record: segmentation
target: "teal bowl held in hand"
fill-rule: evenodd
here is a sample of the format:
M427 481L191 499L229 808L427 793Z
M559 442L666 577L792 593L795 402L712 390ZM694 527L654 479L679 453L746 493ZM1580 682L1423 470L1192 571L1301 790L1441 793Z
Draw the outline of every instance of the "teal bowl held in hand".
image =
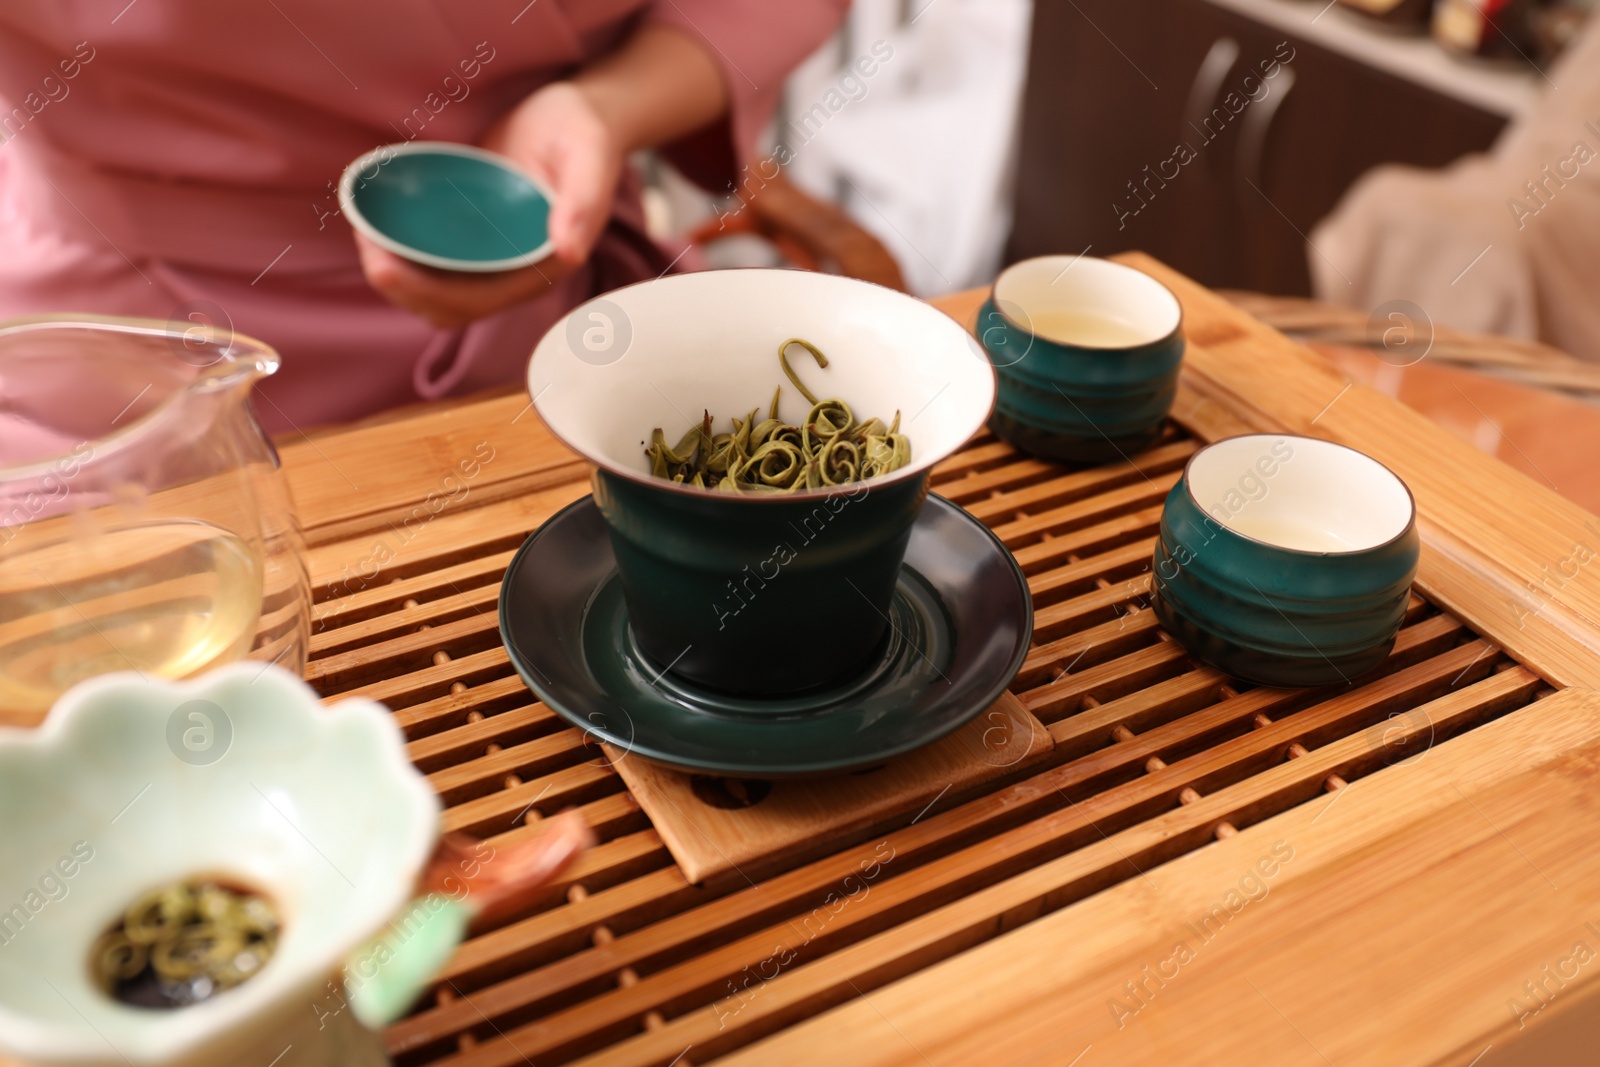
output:
M1094 464L1126 459L1155 441L1174 400L1184 347L1181 304L1168 288L1145 273L1107 260L1083 256L1046 256L1016 263L1001 273L979 314L975 332L998 373L998 399L989 426L999 437L1034 455L1070 464Z
M1383 663L1403 620L1420 553L1414 500L1402 480L1377 461L1353 449L1320 439L1284 434L1256 434L1224 439L1195 452L1166 500L1153 560L1152 605L1160 622L1198 658L1236 677L1270 686L1307 686L1351 681Z
M550 255L549 219L552 197L537 179L521 170L506 157L471 146L445 142L414 142L381 146L354 160L342 174L339 189L340 209L358 232L390 253L436 269L478 273L510 270L534 264Z
M576 308L543 337L530 360L528 380L535 407L551 432L595 465L594 493L613 548L627 610L630 639L661 674L720 693L759 698L787 696L843 684L867 669L888 638L899 571L935 464L955 452L982 427L994 403L995 373L964 329L942 312L910 296L861 281L806 271L753 269L673 275L616 290ZM858 422L877 415L888 423L898 410L911 447L911 463L863 482L778 494L726 493L654 478L645 448L656 427L673 441L708 412L720 433L758 407L763 414L781 384L780 418L801 424L811 406L787 380L778 361L779 343L796 336L816 345L829 359L825 370L809 360L794 367L818 397L843 399Z

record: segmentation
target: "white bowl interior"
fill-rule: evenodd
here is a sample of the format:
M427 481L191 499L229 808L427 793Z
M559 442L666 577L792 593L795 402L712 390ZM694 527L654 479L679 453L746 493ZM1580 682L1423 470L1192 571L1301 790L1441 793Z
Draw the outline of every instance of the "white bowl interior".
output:
M1120 348L1153 343L1171 334L1181 322L1181 304L1170 290L1147 274L1115 262L1088 256L1056 255L1024 260L1004 270L995 283L994 296L997 306L1013 323L1046 340L1090 348Z
M1189 491L1209 515L1236 533L1282 548L1313 552L1350 552L1377 547L1401 535L1414 516L1414 503L1403 482L1383 465L1354 449L1318 439L1277 435L1247 435L1222 440L1199 451L1191 460L1186 475Z
M381 927L411 895L411 882L434 846L438 801L409 764L387 714L379 705L353 700L325 710L299 679L246 662L213 674L204 696L225 710L234 734L224 757L205 767L182 762L168 747L167 724L172 710L199 691L142 683L133 675L107 675L74 690L86 694L70 719L59 723L60 705L35 737L13 731L0 746L0 825L5 826L5 860L0 875L0 1049L39 1062L175 1062L185 1046L319 989L351 952ZM284 931L274 956L262 973L237 989L200 1005L173 1011L142 1010L116 1002L94 987L87 962L93 941L144 891L204 873L220 874L264 891L278 908Z
M830 360L825 371L799 346L790 346L789 362L817 397L843 399L859 421L876 415L889 423L898 409L912 446L912 463L884 480L910 477L957 450L985 423L995 396L994 372L973 339L958 323L926 303L882 287L832 275L791 270L750 269L669 276L617 290L576 309L541 339L528 366L529 389L540 415L553 432L592 461L609 468L649 475L644 449L654 428L661 427L672 444L709 409L721 433L756 407L764 418L775 388L781 385L780 417L798 425L810 406L783 374L778 361L779 343L796 336L815 344Z

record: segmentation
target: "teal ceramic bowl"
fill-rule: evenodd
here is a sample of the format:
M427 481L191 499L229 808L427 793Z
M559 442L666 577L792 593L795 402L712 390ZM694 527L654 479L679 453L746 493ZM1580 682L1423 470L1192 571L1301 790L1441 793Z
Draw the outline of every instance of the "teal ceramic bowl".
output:
M340 179L339 196L342 212L358 232L379 246L403 258L438 269L469 272L494 272L518 268L540 261L551 253L548 224L552 197L540 183L503 156L470 146L444 142L413 142L379 147L350 163Z
M1125 458L1153 443L1174 400L1184 347L1181 304L1168 288L1141 271L1107 260L1082 256L1047 256L1019 262L1003 271L979 314L975 332L998 373L998 401L989 426L999 437L1035 455L1069 464L1097 464Z
M614 551L634 641L658 668L702 687L740 696L783 697L836 685L865 669L888 636L890 606L906 547L926 493L929 470L981 429L994 401L995 373L961 325L925 303L876 285L831 275L787 270L729 270L666 277L617 290L577 308L542 338L529 363L529 389L539 414L553 433L595 465L594 492ZM764 410L781 383L780 416L797 425L811 406L785 379L777 359L778 345L799 336L826 352L831 365L794 364L817 396L843 398L859 419L902 412L902 431L911 439L912 463L868 483L782 495L726 494L652 478L644 449L655 427L673 440L708 411L720 432L758 406Z
M1313 438L1289 435L1247 435L1221 440L1196 452L1166 500L1153 562L1152 600L1158 618L1195 656L1236 677L1271 686L1308 686L1351 681L1378 666L1390 651L1402 621L1421 552L1413 498L1401 479L1375 460L1348 447Z

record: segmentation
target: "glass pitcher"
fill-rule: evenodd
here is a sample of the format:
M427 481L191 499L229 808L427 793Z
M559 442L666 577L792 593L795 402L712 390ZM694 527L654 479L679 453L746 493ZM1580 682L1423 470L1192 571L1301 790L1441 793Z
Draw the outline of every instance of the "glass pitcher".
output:
M304 672L311 606L301 535L276 454L248 406L251 385L281 365L275 350L224 328L89 316L29 318L0 323L0 724L35 725L63 690L88 677L120 669L179 679L240 658L259 659Z

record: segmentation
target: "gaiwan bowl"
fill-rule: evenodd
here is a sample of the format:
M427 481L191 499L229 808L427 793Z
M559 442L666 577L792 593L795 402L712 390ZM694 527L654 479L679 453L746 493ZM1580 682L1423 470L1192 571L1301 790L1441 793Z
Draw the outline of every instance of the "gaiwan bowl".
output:
M749 269L670 276L620 289L580 306L542 337L529 363L528 382L534 404L550 431L594 464L594 491L618 564L632 638L648 662L688 683L751 698L797 694L849 680L866 667L887 637L889 611L910 534L925 499L929 471L981 429L995 398L994 372L960 324L916 298L865 282L804 271ZM863 482L784 495L733 494L678 485L652 476L644 449L656 427L673 443L708 411L720 433L757 407L764 418L776 387L782 386L779 417L798 426L811 407L779 368L778 346L794 336L815 344L831 361L825 371L791 347L791 364L818 397L844 399L858 420L899 413L913 452L909 465Z
M438 837L439 803L406 757L401 737L382 706L353 698L325 708L303 681L278 668L240 662L188 683L149 682L131 673L107 675L81 684L62 697L38 731L0 730L0 811L5 860L0 865L0 1053L34 1065L69 1064L79 1067L191 1067L270 1062L292 1044L290 1063L347 1067L386 1064L381 1045L329 991L339 966L403 909ZM127 1006L101 991L90 976L90 947L140 894L167 884L207 874L261 892L276 905L282 930L275 953L260 972L238 987L191 1006L164 1010Z
M1181 303L1166 286L1135 268L1095 257L1059 255L1024 260L1002 271L978 317L975 330L999 375L999 399L989 424L998 437L1043 458L1076 465L1123 461L1154 442L1175 399L1184 346Z
M444 142L411 142L377 147L349 164L340 178L339 193L340 210L359 233L386 250L414 262L439 269L467 272L498 272L536 263L550 255L549 216L552 196L542 183L501 155L467 145Z
M1153 563L1153 607L1160 621L1197 657L1230 674L1252 682L1276 686L1307 686L1350 681L1380 665L1391 649L1404 615L1420 554L1414 499L1401 479L1379 462L1347 446L1303 436L1260 434L1223 439L1195 452L1165 503Z

